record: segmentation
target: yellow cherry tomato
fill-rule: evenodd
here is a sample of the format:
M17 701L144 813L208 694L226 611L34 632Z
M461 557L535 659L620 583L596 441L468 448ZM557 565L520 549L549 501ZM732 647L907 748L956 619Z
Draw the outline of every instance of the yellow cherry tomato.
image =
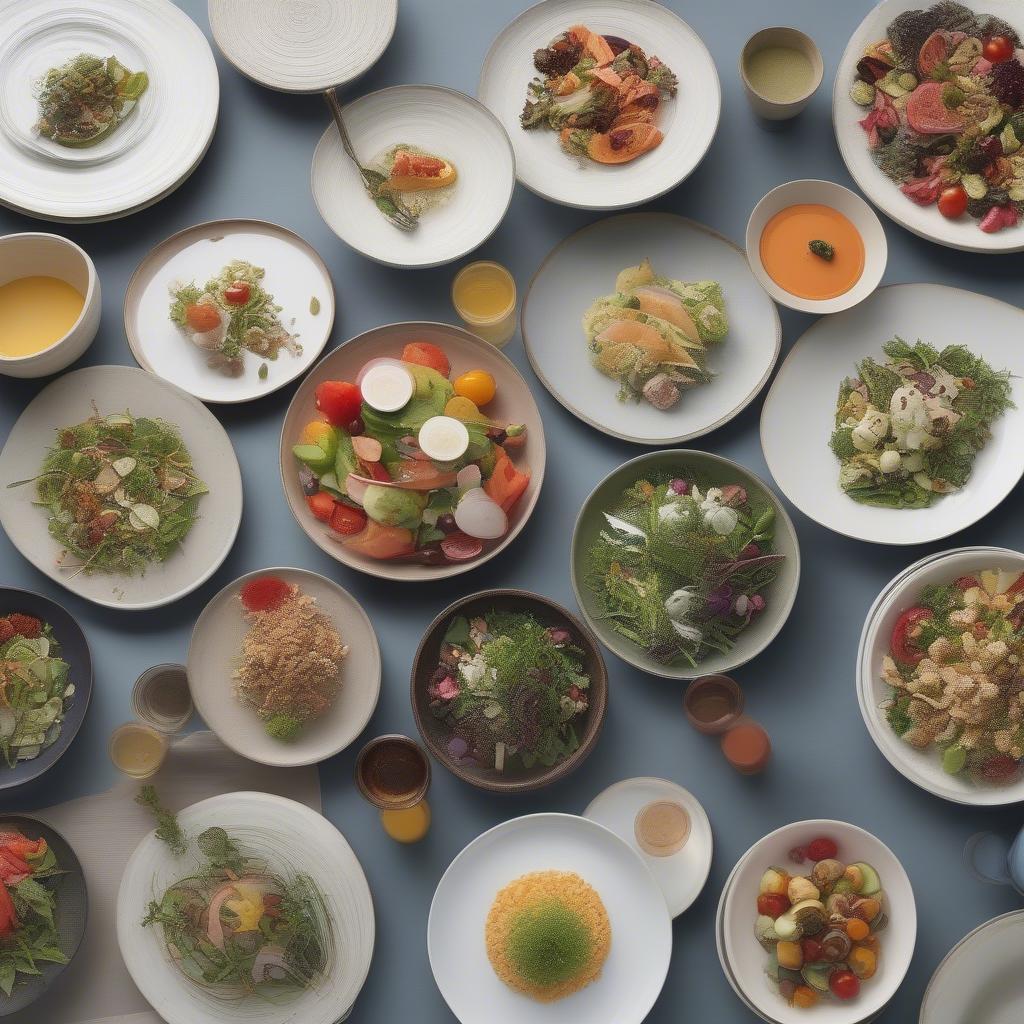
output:
M304 428L299 443L306 444L319 445L322 440L333 433L333 429L330 424L320 420L316 420L308 423Z
M454 390L456 395L470 400L478 407L486 406L494 397L496 392L496 384L494 379L488 372L481 370L473 370L459 376L453 383Z
M445 415L459 420L463 422L472 422L489 423L488 419L469 398L461 396L455 396L448 401L444 410Z

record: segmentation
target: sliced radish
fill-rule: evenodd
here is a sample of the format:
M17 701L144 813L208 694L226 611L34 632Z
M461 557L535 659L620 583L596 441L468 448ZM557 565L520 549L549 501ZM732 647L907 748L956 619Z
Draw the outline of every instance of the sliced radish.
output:
M418 445L433 461L450 462L459 459L469 448L469 432L464 423L450 416L435 416L427 420L420 429L418 435Z
M457 485L460 490L467 491L480 487L482 478L480 468L475 464L471 464L462 468L457 475Z
M382 455L382 445L378 440L370 436L364 435L358 435L351 438L354 452L357 457L367 462L379 462Z
M483 550L483 544L481 540L462 533L454 533L446 537L441 543L441 549L448 559L455 562L468 561L480 555Z
M394 412L404 407L411 400L415 387L412 375L399 363L388 362L379 364L367 370L358 385L364 402L376 411L383 412Z
M505 511L479 487L468 492L457 504L454 511L454 517L458 528L468 535L483 540L492 540L504 536L508 529L508 520Z
M350 499L362 506L367 488L373 481L350 473L346 478L344 484L345 492Z

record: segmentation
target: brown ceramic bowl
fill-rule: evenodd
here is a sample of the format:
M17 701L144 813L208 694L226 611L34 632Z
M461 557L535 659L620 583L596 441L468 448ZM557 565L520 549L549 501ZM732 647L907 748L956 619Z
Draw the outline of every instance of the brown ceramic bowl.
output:
M481 592L459 599L442 611L427 628L414 657L411 682L411 701L416 724L425 744L436 759L461 780L491 792L520 793L538 789L566 777L585 760L596 744L606 712L608 688L607 672L597 639L587 626L556 602L528 591L513 589L496 589ZM457 614L472 618L493 610L529 612L543 624L569 629L576 647L582 650L583 671L590 677L588 710L575 724L580 746L572 754L551 766L537 764L528 770L516 766L500 774L492 768L460 763L449 753L447 746L450 736L445 726L431 711L427 688L430 679L438 665L441 645L449 623Z

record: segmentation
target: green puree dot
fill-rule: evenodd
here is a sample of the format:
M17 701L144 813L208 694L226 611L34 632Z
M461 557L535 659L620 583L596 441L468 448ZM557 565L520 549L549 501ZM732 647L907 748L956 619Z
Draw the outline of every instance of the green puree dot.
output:
M509 932L506 952L509 961L523 979L537 986L550 986L567 981L579 973L586 965L591 955L592 941L590 931L581 916L554 899L537 904L523 911L513 920Z

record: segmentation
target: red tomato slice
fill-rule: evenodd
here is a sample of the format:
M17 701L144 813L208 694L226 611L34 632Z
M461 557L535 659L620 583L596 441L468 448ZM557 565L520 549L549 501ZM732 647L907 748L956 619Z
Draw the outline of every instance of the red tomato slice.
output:
M336 502L330 520L331 528L342 535L354 535L360 533L367 524L367 515L362 511L351 507L340 502Z
M0 882L0 936L5 936L11 934L19 925L12 899L5 885Z
M229 287L225 289L224 297L227 302L234 305L244 305L249 301L251 294L251 288L249 283L245 281L235 281Z
M903 612L897 620L893 629L890 642L890 651L895 660L907 665L916 665L924 658L925 652L916 648L910 634L917 624L933 617L932 611L924 607L913 607Z
M329 380L322 383L315 388L315 398L317 408L333 426L345 426L358 417L361 409L361 396L358 386L346 381Z

